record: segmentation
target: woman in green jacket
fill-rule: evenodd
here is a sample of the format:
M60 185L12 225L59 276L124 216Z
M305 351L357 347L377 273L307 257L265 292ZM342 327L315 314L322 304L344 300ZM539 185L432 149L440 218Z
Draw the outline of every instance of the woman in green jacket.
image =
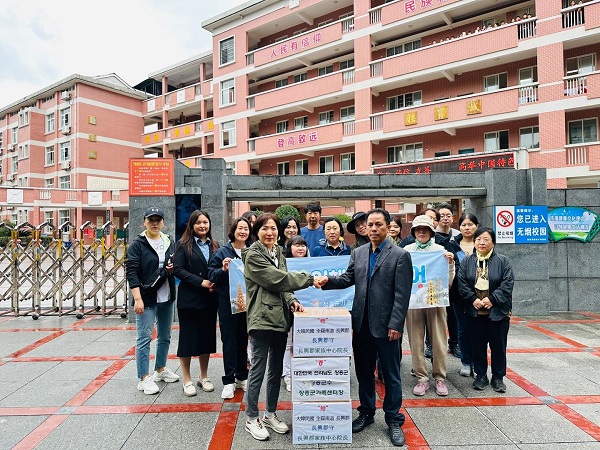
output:
M275 214L266 213L258 217L252 231L257 239L249 248L241 250L246 282L247 326L252 348L251 365L248 378L246 398L246 429L256 440L265 440L269 438L267 427L282 435L288 432L288 426L279 419L276 414L287 334L291 326L292 312L304 310L292 292L314 285L314 277L306 273L289 273L281 247L277 245L279 220ZM258 409L258 399L268 360L269 370L267 378L267 402L265 415L260 420Z

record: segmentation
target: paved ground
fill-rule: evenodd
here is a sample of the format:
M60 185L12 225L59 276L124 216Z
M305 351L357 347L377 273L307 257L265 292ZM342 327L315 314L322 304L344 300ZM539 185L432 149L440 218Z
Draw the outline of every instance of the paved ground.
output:
M209 372L216 390L190 398L184 397L180 383L163 385L158 395L148 396L136 390L134 351L135 328L118 317L93 316L78 320L73 316L54 317L44 316L35 322L29 317L0 316L0 449L145 449L149 448L226 450L233 449L292 449L291 435L276 435L266 442L254 441L244 429L244 405L240 390L232 401L220 399L222 365L219 353L211 359ZM406 350L402 365L404 408L407 419L404 429L410 449L565 450L600 450L600 313L558 313L547 317L513 317L509 338L507 394L498 394L489 389L479 393L471 388L471 379L458 376L460 362L452 356L448 357L448 380L450 395L441 399L431 390L421 399L411 394L415 379L410 376L410 354ZM375 424L353 437L353 445L295 446L304 449L337 448L390 449L382 413L378 412ZM289 423L291 419L291 395L282 388L279 407L280 417ZM174 370L180 369L175 355L178 331L175 326L169 366ZM355 376L351 388L355 406L358 397ZM385 387L378 383L378 394L383 395Z

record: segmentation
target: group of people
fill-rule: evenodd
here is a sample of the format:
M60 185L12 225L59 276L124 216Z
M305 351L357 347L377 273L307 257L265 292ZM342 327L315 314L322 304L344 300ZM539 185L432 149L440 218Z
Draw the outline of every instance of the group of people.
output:
M290 391L291 334L290 330L294 311L304 311L293 292L311 286L320 289L342 289L354 285L355 293L352 309L353 351L359 394L358 416L352 423L352 432L359 432L375 421L375 369L387 386L383 407L391 443L399 447L404 444L400 364L402 356L401 341L406 323L412 358L412 374L418 379L412 393L422 397L430 387L426 359L428 341L431 345L432 373L436 393L441 396L449 395L446 383L447 331L448 325L446 307L409 309L413 275L411 252L438 251L447 259L451 308L456 322L454 354L461 357L463 377L474 375L473 388L482 390L488 383L487 347L491 349L492 387L498 392L505 392L506 356L507 337L512 306L513 273L507 258L494 252L495 235L492 229L479 227L477 217L465 213L459 220L459 230L452 229L453 211L448 203L437 209L429 208L413 220L410 235L401 240L402 222L381 208L355 213L345 228L356 237L352 247L343 241L344 227L338 218L327 218L321 223L321 206L311 202L304 209L307 225L303 228L293 216L281 220L273 213L247 214L234 220L228 231L229 242L221 246L212 238L210 216L204 211L193 211L181 239L176 244L164 232L164 212L158 208L149 208L144 215L144 231L132 241L127 252L127 276L133 297L137 323L136 359L139 390L147 394L159 393L158 382L176 383L181 377L166 367L172 325L175 294L175 276L179 279L177 306L180 328L177 355L180 361L183 392L186 396L197 395L196 386L207 393L215 389L207 373L210 354L216 352L216 326L218 318L223 350L222 399L234 398L236 388L246 392L246 430L257 440L267 440L270 430L284 435L289 427L276 414L281 378ZM285 258L350 255L347 270L340 276L315 276L305 273L289 273ZM246 288L246 312L234 314L231 309L228 270L233 259L243 260ZM154 371L150 374L150 346L155 321L157 332L157 346ZM258 397L266 374L266 412L259 418ZM190 366L192 357L199 357L200 373L196 383L191 379Z

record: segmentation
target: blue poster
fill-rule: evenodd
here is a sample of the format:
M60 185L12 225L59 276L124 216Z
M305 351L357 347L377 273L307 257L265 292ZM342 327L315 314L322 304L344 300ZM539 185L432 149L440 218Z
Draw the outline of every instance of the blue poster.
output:
M449 282L448 278L449 264L442 251L432 251L420 252L411 252L411 256L413 265L413 281L409 309L417 309L449 306Z
M286 260L289 272L299 272L304 271L316 276L326 275L331 276L340 275L346 271L350 256L323 257L291 258ZM341 290L333 290L325 291L311 287L297 291L295 295L304 307L344 307L351 311L354 295L354 287ZM242 260L234 259L229 265L230 297L232 313L246 312L246 290Z

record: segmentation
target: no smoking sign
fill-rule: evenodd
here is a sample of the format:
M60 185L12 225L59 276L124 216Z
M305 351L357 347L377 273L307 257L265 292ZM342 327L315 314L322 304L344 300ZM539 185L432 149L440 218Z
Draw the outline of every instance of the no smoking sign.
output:
M498 213L496 217L496 220L499 226L504 228L509 227L513 224L514 220L514 216L512 212L507 210L503 210Z

